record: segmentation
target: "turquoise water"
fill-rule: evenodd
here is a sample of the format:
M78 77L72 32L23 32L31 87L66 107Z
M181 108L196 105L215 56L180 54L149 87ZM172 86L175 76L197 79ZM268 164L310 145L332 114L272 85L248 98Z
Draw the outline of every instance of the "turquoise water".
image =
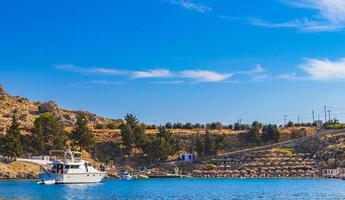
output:
M125 200L129 199L148 200L153 199L161 200L170 199L179 200L200 199L207 200L212 199L216 200L221 199L248 200L269 200L273 199L286 200L310 200L345 199L345 181L334 179L155 179L127 181L113 180L108 179L101 183L97 184L73 185L37 185L35 181L0 181L0 199L72 199L108 199Z

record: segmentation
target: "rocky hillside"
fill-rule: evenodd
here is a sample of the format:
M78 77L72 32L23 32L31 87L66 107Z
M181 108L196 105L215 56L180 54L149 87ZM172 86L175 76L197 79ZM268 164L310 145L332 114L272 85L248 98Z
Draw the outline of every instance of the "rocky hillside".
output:
M0 162L0 179L34 179L38 178L38 174L40 173L40 167L36 165L32 164L24 163L20 162L16 162L6 163Z
M98 123L108 123L112 121L117 121L98 116L92 113L83 111L79 111L67 110L59 107L57 103L53 101L43 103L39 102L31 102L28 98L24 98L16 96L12 96L6 92L0 84L0 132L4 131L6 127L8 127L11 121L11 117L14 110L17 112L20 122L24 129L30 129L33 125L34 120L41 114L47 112L52 112L60 116L63 122L67 126L71 126L76 120L76 116L78 112L84 112L90 122L90 125L94 125Z
M303 143L296 147L297 150L301 152L305 152L313 154L315 159L319 161L320 168L324 169L329 168L345 168L345 132L343 133L336 134L334 135L330 134L322 136L321 138L317 137Z

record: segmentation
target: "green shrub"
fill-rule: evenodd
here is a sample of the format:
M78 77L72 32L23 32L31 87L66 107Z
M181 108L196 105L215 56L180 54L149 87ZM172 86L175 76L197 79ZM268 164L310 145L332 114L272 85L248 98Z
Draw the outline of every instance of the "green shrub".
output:
M279 153L285 153L290 154L290 155L295 153L295 150L292 148L280 148L276 151Z
M329 129L344 129L345 128L345 124L341 123L333 123L335 124L330 124L326 125L326 127L324 128Z

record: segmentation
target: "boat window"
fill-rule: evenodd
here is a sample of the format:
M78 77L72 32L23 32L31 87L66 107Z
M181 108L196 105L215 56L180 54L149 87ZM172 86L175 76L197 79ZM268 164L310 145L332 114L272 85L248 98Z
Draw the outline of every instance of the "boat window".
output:
M69 169L70 167L70 165L66 165L65 168L65 169Z
M79 167L79 165L71 165L70 168L73 169L78 169Z

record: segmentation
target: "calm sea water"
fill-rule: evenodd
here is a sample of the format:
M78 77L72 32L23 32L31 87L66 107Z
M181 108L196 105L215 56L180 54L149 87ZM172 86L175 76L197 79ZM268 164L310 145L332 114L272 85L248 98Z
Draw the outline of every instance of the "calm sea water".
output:
M207 200L212 199L216 200L221 199L248 200L269 200L273 199L286 200L310 200L345 199L345 181L333 179L234 179L155 179L127 181L113 180L108 179L101 183L97 184L73 185L37 185L35 181L0 181L0 199L41 199L45 200L58 199L108 199L125 200L129 199L134 200L146 200L155 199L159 200L172 199L176 200L203 199Z

